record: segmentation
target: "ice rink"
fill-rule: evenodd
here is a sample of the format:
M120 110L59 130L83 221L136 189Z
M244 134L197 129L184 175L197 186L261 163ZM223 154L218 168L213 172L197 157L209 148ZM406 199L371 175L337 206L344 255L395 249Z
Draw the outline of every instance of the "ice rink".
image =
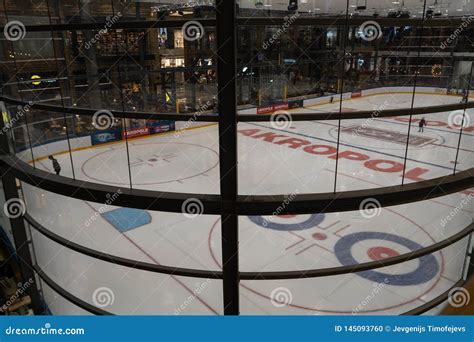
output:
M273 123L239 123L239 192L248 195L315 193L364 189L401 184L406 153L407 157L405 183L451 175L457 159L457 171L474 167L474 110L467 110L461 137L460 127L452 124L453 113L441 113L413 116L407 151L408 116L351 120L337 121L287 122L278 127ZM268 217L240 217L240 271L275 271L312 269L348 265L400 255L432 244L455 234L471 223L474 217L473 191L464 192L431 200L362 213L358 211L342 213ZM191 217L181 214L125 209L62 197L24 184L29 215L56 233L84 246L131 259L164 265L211 270L221 270L220 217L208 215ZM445 291L461 278L467 244L465 239L446 249L410 262L365 272L320 278L274 281L241 281L241 314L399 314L425 303ZM218 132L216 124L197 128L95 146L55 155L62 167L62 175L84 181L150 190L193 193L219 193ZM103 309L118 314L222 314L222 281L171 276L130 269L90 258L65 249L35 233L38 263L56 282L75 295L93 304L97 304L97 292L104 291L112 300ZM411 107L412 94L392 94L360 98L288 111L292 118L303 112L375 110ZM414 107L459 103L460 98L455 96L416 94ZM85 313L80 309L72 310L44 284L50 307L54 314ZM36 167L51 171L51 163L46 157L35 161ZM428 122L423 132L418 132L418 122L423 116ZM457 214L446 223L453 210ZM54 215L49 211L53 207L58 212Z

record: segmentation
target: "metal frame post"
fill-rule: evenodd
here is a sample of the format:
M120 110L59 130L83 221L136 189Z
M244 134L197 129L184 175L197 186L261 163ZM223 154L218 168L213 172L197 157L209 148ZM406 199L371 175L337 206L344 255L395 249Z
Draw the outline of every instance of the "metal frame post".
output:
M238 249L238 219L236 202L238 193L237 146L237 117L236 94L236 58L235 54L236 48L236 28L235 13L236 9L235 0L217 0L216 17L217 45L218 61L217 65L219 128L220 188L222 200L221 220L222 240L223 298L225 315L239 315L239 272Z

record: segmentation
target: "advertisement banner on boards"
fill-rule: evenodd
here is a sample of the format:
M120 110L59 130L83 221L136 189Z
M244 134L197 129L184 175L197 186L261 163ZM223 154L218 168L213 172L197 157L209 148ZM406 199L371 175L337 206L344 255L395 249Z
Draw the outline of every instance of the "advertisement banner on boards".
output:
M150 134L155 134L164 132L173 131L175 130L175 121L167 120L159 120L157 121L152 121L148 123L149 130Z
M267 106L263 107L258 107L257 110L257 114L269 114L273 112L274 110L274 106Z
M91 144L94 145L102 144L114 141L118 141L122 139L121 129L115 129L117 130L96 131L98 132L92 134L91 137Z
M125 139L125 137L130 138L148 135L150 134L148 127L141 127L143 128L139 128L127 130L122 131L122 139Z

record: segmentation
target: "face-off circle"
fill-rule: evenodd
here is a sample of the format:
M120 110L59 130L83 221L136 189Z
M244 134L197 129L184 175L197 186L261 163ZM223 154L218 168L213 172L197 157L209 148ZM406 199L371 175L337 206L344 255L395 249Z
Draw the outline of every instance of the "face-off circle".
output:
M269 216L247 216L251 221L261 227L266 228L283 231L296 231L309 229L315 227L323 222L325 218L325 214L312 214L305 220L303 219L298 223L300 217L304 217L306 215L291 215ZM295 220L298 222L290 222ZM288 223L284 222L287 219Z
M143 186L179 182L205 174L218 166L219 156L217 152L210 148L196 144L176 142L159 142L147 143L129 142L128 146L130 158L130 170L132 174L132 182L134 186ZM123 144L114 149L107 147L105 151L95 154L84 162L82 166L82 173L90 179L105 184L128 185L129 181L128 167L122 167L121 159L126 155L126 148ZM103 163L110 164L110 168L104 168Z
M263 272L320 269L344 266L337 255L342 247L349 242L351 235L370 232L371 239L356 239L351 248L346 246L346 254L353 258L353 264L385 259L410 252L422 248L421 242L428 244L437 242L423 227L411 219L387 207L381 215L371 220L354 220L354 213L326 214L321 222L312 227L300 228L320 221L309 215L288 215L276 216L270 221L267 216L241 217L239 226L240 254L244 256L240 260L240 271L245 272ZM337 314L348 314L377 287L385 299L370 302L364 309L363 313L380 313L397 314L408 310L410 305L416 303L420 298L441 289L440 279L444 271L443 252L438 252L427 257L420 258L383 270L389 274L380 273L378 278L371 274L360 272L332 277L324 277L311 280L286 280L283 284L292 291L294 297L290 307L313 312ZM217 266L221 267L221 261L219 219L210 230L208 246L211 257ZM271 301L271 289L266 282L249 282L243 281L240 287L258 297ZM378 230L387 222L398 222L396 234L388 235ZM337 301L333 298L345 298L345 301ZM398 291L402 292L398 296L392 296ZM413 288L407 287L411 282ZM359 237L366 235L355 235Z
M422 284L434 278L439 271L439 266L437 261L433 255L431 254L418 258L419 266L414 271L402 274L388 274L372 270L360 272L356 273L360 276L378 283L387 283L391 285L405 286ZM413 251L416 251L424 247L409 239L397 235L379 232L359 232L342 237L336 244L334 248L335 255L341 264L347 266L359 263L354 257L352 253L352 247L359 242L369 240L373 240L390 241L401 245ZM397 256L397 252L390 248L379 246L369 248L368 254L371 259L376 260Z

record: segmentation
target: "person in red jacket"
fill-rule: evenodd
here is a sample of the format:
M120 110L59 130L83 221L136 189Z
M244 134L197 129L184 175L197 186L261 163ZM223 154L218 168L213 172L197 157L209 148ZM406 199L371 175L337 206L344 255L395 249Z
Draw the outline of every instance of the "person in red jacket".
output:
M423 117L419 122L419 128L418 132L424 132L424 128L427 124L425 118Z

